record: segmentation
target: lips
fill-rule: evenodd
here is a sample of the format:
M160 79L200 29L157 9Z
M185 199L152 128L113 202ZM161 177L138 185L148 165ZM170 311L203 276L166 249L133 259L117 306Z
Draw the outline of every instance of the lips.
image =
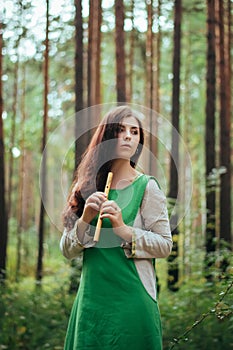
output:
M124 148L131 149L131 145L127 144L122 144L121 147Z

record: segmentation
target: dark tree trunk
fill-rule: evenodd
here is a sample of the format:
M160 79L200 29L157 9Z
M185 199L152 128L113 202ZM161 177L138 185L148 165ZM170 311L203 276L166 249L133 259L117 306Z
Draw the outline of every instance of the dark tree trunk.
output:
M116 60L116 82L117 98L117 102L126 102L126 82L125 59L125 47L124 42L125 44L124 35L124 7L123 0L119 0L115 1L115 38Z
M75 10L76 8L75 17L75 111L76 115L75 126L75 170L80 162L82 155L87 147L89 141L88 122L88 118L85 118L86 114L82 115L78 113L84 108L83 83L84 76L83 71L84 67L83 48L84 50L83 39L83 29L82 6L82 0L75 0ZM76 258L71 261L72 272L70 278L69 293L76 293L78 288L78 283L80 272L78 268L77 262ZM83 130L83 134L82 134L81 130ZM92 26L92 23L89 24Z
M75 15L75 109L76 117L75 130L76 128L75 134L78 137L75 137L75 169L76 169L87 146L89 139L89 132L84 132L84 134L80 136L80 121L82 124L83 129L87 129L87 123L88 121L84 119L82 115L76 114L84 108L83 83L83 71L84 67L83 58L83 31L82 8L82 0L75 0L75 6L76 10Z
M2 53L3 45L3 25L0 20L0 243L0 283L5 281L6 275L7 249L8 228L7 221L7 213L5 197L5 168L4 157L5 153L4 142L3 119L2 120L3 106L3 98L2 79L3 71L2 67L3 57Z
M175 0L174 17L174 39L173 62L173 79L172 102L172 144L170 164L170 188L168 196L171 201L171 207L177 199L178 193L178 181L179 159L179 141L178 137L179 133L179 124L180 102L180 63L181 41L181 26L182 4L181 0ZM168 288L174 291L178 289L177 284L179 276L178 263L178 243L179 231L177 226L178 222L178 213L174 213L171 217L171 228L173 239L173 245L172 252L168 259L169 264L168 269Z
M229 243L229 248L231 243L231 149L230 145L231 141L230 137L231 121L231 111L230 107L231 91L231 82L230 59L229 46L227 45L230 39L224 29L225 27L224 18L229 18L230 14L224 11L224 2L219 0L219 10L220 42L219 50L220 58L220 166L225 168L226 172L221 175L220 198L220 238Z
M46 154L45 149L47 137L48 108L48 103L49 81L49 0L47 0L46 3L47 7L46 12L46 37L45 41L44 64L44 106L43 127L42 150L43 157L42 160L41 185L41 195L40 214L39 221L38 254L37 263L36 278L37 282L41 282L43 275L43 246L44 242L45 220L45 209L43 203L44 198L45 200L46 192Z
M102 19L101 8L101 0L90 0L89 28L88 49L88 106L96 105L100 103L100 55L101 33L101 23Z
M210 177L211 174L216 165L215 158L215 127L216 97L216 42L215 37L216 33L215 6L215 0L208 0L207 3L208 14L207 21L207 75L206 79L207 83L206 100L206 109L205 144L206 179L206 253L207 255L206 264L207 271L211 263L210 253L214 253L215 249L216 221L215 212L216 200L215 202L216 190L216 184L212 184Z

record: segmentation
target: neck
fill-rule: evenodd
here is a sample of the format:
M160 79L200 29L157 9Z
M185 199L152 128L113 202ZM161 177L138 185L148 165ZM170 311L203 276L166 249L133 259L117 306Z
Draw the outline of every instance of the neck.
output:
M114 173L113 174L112 188L119 188L124 187L134 180L138 173L130 164L130 160L119 159L115 159L110 170Z

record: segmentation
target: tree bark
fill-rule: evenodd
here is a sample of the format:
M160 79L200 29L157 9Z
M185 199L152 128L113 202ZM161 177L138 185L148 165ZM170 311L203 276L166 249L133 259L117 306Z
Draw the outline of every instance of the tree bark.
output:
M75 15L75 113L77 113L84 108L84 94L83 96L84 89L83 87L84 65L83 48L84 50L83 39L83 30L82 7L82 0L75 0L75 6L76 10ZM78 137L78 136L75 137L75 170L80 162L81 157L85 150L88 144L89 138L89 133L87 132L82 135ZM87 125L88 121L87 118L83 118L80 120L81 117L82 116L78 115L75 120L75 136L80 134L80 121L83 125L83 129L87 129Z
M155 87L155 82L154 75L155 77L154 62L154 44L153 21L153 17L154 13L153 4L153 0L147 1L147 23L148 21L146 44L146 70L147 74L146 85L146 104L150 111L149 114L149 123L150 121L149 130L150 128L149 139L150 156L149 165L149 173L154 176L156 176L156 164L155 159L157 156L157 141L156 136L157 130L157 125L154 113L153 112L154 107Z
M44 254L43 247L44 242L45 220L45 209L43 203L43 199L45 199L46 193L46 153L45 149L47 138L48 109L48 104L49 82L49 0L46 0L46 36L45 41L44 64L44 106L43 127L42 148L41 152L43 156L42 160L41 185L41 198L40 211L39 226L38 249L38 253L36 274L36 278L37 282L41 282L43 275L43 252Z
M148 108L152 109L153 107L153 76L154 78L153 71L153 60L154 56L153 43L154 38L152 29L153 25L153 0L149 0L151 1L147 1L147 24L146 45L146 70L147 74L146 83L146 104Z
M132 25L132 29L130 33L130 39L129 58L129 67L128 71L127 88L127 96L126 100L129 101L133 100L132 99L133 91L133 80L134 60L134 55L135 35L134 16L134 8L135 4L134 0L131 0L130 11L131 15L130 18Z
M173 61L173 78L172 101L172 143L170 165L170 187L168 196L171 201L171 205L173 206L175 201L177 201L178 193L178 181L179 159L179 125L180 103L180 63L181 41L181 28L182 6L182 0L175 0L174 17L174 38ZM168 289L175 291L178 289L177 284L179 277L178 262L177 260L179 252L178 247L178 243L179 231L177 226L178 222L178 213L174 213L171 217L171 221L170 222L173 239L173 245L172 252L168 259L169 264L168 269Z
M216 200L215 202L216 190L216 184L212 184L211 179L211 174L216 165L215 154L215 127L216 97L216 35L215 28L216 30L215 9L215 0L207 0L207 8L208 12L207 17L207 73L206 80L207 84L206 97L206 103L205 148L206 178L206 255L207 253L206 265L207 271L210 265L211 267L211 262L209 258L209 253L215 252L216 219L215 214Z
M22 237L23 225L23 192L25 177L24 179L25 163L25 134L24 132L26 115L25 115L26 83L26 76L25 72L27 67L24 65L23 70L22 88L21 109L21 113L22 117L21 122L21 132L19 144L21 152L19 163L19 180L18 187L17 210L17 247L16 266L16 270L15 274L17 283L19 281L21 264Z
M123 0L116 0L115 3L115 38L116 60L116 82L117 98L117 102L126 102L126 82L125 59L125 52L124 25L124 7Z
M158 0L157 9L157 25L156 44L156 64L154 78L154 92L153 101L154 99L153 105L153 109L158 113L160 113L160 69L161 49L161 28L160 24L161 8L161 0Z
M219 48L220 62L220 166L225 168L225 173L221 174L220 197L220 238L229 244L231 248L231 153L231 149L230 145L231 141L230 137L231 121L230 97L231 91L231 82L230 59L229 47L230 37L226 34L230 35L230 30L228 34L225 30L224 18L229 18L230 13L225 13L228 16L224 16L224 3L223 1L218 0L219 4L219 22L220 44ZM230 22L228 27L230 28Z
M101 37L101 23L102 19L101 8L101 0L90 0L89 28L88 53L88 106L100 104L100 98L101 100L100 91L100 57L101 49L100 51Z

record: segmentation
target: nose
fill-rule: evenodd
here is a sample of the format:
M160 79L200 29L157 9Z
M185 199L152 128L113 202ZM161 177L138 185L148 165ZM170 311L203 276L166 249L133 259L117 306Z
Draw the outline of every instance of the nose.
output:
M131 139L131 135L130 130L126 129L125 132L124 139L126 140L130 140Z

